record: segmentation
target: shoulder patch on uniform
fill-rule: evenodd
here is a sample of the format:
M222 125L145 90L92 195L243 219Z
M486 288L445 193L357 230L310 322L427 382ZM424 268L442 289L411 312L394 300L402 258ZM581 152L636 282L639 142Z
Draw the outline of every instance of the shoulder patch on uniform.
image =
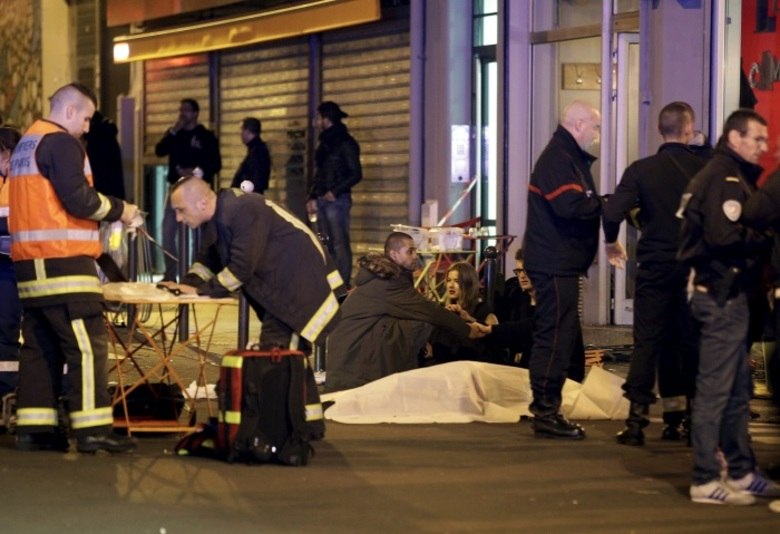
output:
M725 179L726 182L734 182L739 183L740 181L741 180L737 177L731 176L727 176Z
M723 211L727 218L732 222L736 222L740 218L741 214L742 205L738 201L734 200L726 200L722 206Z

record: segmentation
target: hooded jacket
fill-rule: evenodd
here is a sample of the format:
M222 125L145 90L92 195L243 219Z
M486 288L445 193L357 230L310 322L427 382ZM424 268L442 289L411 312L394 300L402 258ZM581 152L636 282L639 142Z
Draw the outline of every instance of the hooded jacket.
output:
M384 254L372 253L360 259L356 285L342 305L342 319L328 339L326 388L331 391L353 388L394 373L418 368L418 354L435 326L462 341L468 339L470 328L461 318L434 302L426 299L414 288L411 273L403 269Z

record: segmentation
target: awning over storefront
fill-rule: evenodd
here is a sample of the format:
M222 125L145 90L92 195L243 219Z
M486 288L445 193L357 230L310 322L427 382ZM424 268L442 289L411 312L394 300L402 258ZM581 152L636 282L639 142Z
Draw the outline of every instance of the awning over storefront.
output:
M324 31L375 21L381 18L380 0L319 0L231 18L181 27L116 37L114 41L114 61L119 63L171 57L213 51Z

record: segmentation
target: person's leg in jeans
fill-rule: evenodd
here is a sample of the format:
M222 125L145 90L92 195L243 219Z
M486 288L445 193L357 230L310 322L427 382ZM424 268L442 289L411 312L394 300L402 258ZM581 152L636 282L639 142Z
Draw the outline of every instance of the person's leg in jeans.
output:
M692 443L694 455L694 467L692 481L694 485L704 484L720 478L720 463L715 455L720 445L735 464L734 469L744 470L749 463L745 458L752 456L747 445L747 401L744 397L746 358L746 340L748 325L748 309L746 297L742 294L728 301L720 308L714 298L708 294L696 291L693 296L691 304L694 316L702 323L699 364L692 418Z
M351 281L352 261L352 254L349 234L350 224L351 194L341 194L332 202L328 202L322 199L318 200L319 221L328 236L328 246L341 276L345 283L349 286Z

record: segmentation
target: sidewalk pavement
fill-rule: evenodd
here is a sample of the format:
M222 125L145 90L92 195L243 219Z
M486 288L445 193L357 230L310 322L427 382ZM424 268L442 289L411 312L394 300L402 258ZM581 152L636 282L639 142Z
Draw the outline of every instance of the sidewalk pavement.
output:
M750 508L692 504L687 496L693 455L685 443L661 441L660 407L654 406L646 446L637 448L617 445L613 437L623 424L618 421L582 421L588 437L580 442L534 439L528 421L511 424L369 425L328 424L326 440L314 444L316 452L306 467L232 465L209 459L173 456L177 435L142 435L136 452L116 455L16 451L12 436L0 434L0 479L3 489L0 501L0 532L146 533L165 534L288 532L464 532L597 533L771 533L780 532L780 514L770 512L765 499ZM767 401L756 400L753 407L761 416L750 424L756 458L769 474L780 479L780 428ZM227 350L235 338L235 318L228 313L220 319L213 351ZM606 364L606 368L622 374L626 365ZM181 358L182 374L194 358ZM211 363L207 370L212 377L217 367Z

